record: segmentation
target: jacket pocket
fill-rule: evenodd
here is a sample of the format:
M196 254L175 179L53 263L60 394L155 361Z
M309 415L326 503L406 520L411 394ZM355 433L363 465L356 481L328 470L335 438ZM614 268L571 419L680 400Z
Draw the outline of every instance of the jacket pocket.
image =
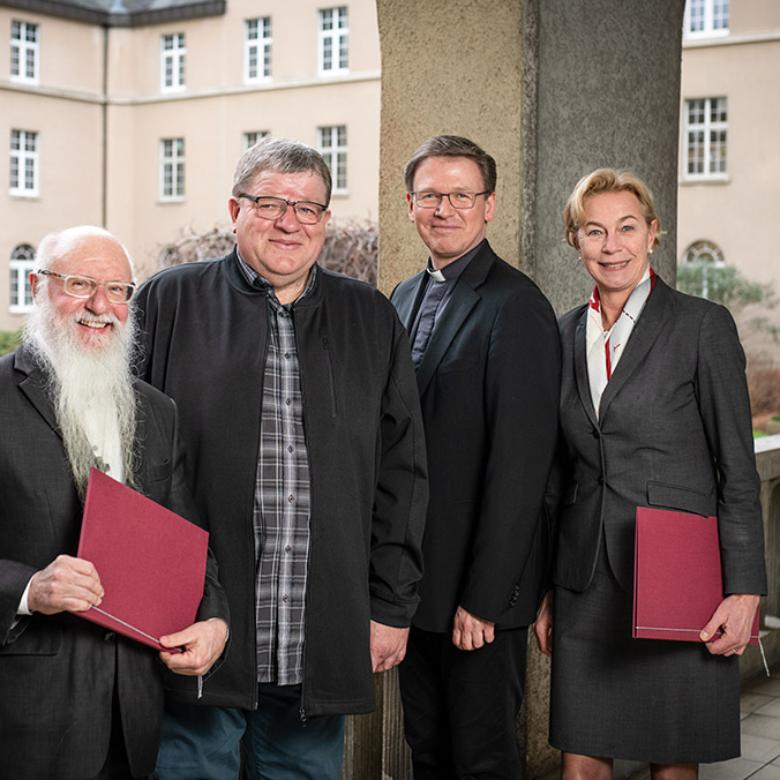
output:
M647 481L647 501L651 505L686 511L705 516L713 515L716 511L716 504L713 493L706 494L690 488L658 481Z
M335 377L331 352L329 345L329 341L327 336L322 336L322 343L325 353L328 370L329 385L331 402L331 417L334 418L337 416L337 408L335 386Z
M55 655L59 652L62 641L61 629L56 626L49 626L43 627L39 624L35 626L36 618L23 617L21 621L30 621L30 624L23 628L16 638L0 648L0 656L29 655Z
M171 461L167 458L163 458L162 460L156 463L151 463L146 470L146 475L149 481L157 482L161 480L170 479L172 471L172 466Z

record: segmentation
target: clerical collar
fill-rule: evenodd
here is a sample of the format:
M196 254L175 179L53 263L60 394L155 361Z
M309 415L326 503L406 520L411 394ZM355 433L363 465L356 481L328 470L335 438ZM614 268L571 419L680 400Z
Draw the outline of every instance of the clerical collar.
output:
M468 264L483 246L485 239L471 250L456 260L448 264L443 269L436 269L432 266L432 262L429 256L426 269L427 274L436 282L443 282L457 279Z

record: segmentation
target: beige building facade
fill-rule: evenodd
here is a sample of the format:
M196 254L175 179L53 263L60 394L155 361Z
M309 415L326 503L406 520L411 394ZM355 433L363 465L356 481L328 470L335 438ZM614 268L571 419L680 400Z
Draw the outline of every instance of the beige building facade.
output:
M0 0L0 42L5 35L10 56L0 57L0 139L5 139L7 151L0 163L0 259L7 270L0 275L0 331L19 328L31 304L26 278L37 243L47 232L80 223L104 225L126 242L143 276L154 270L162 247L188 230L203 231L228 222L226 205L234 165L244 148L265 134L297 138L323 150L334 174L333 214L338 219L377 219L380 97L377 20L374 2L242 0L157 3L155 12L124 10L120 4L105 1L106 12L80 0Z
M775 0L688 0L683 39L678 213L677 218L679 268L689 262L705 264L709 267L733 266L749 280L773 284L780 294L780 255L776 233L780 195L780 87L780 4Z

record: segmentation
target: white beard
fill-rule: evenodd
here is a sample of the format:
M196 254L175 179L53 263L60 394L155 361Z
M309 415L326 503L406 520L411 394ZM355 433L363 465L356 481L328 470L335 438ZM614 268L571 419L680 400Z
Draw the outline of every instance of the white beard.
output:
M111 315L86 315L93 321L113 322L114 326L107 342L86 346L76 333L76 320L85 318L84 312L59 319L47 295L42 293L37 307L29 317L25 330L25 342L50 374L50 391L67 458L80 496L84 498L90 468L95 467L128 484L133 484L136 405L130 370L135 328L131 316L123 326Z

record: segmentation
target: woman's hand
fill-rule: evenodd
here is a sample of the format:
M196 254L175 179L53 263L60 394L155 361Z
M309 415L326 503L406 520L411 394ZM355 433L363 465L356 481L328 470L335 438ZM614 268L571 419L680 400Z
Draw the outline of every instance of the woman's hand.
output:
M553 619L552 606L553 594L551 589L544 596L538 611L534 625L534 630L539 648L542 653L547 656L552 656L552 635Z
M760 596L752 594L734 594L725 598L720 604L710 620L700 633L700 639L705 642L710 653L714 655L730 656L743 654L750 638L755 612L759 604ZM714 639L718 632L722 632L720 636Z

